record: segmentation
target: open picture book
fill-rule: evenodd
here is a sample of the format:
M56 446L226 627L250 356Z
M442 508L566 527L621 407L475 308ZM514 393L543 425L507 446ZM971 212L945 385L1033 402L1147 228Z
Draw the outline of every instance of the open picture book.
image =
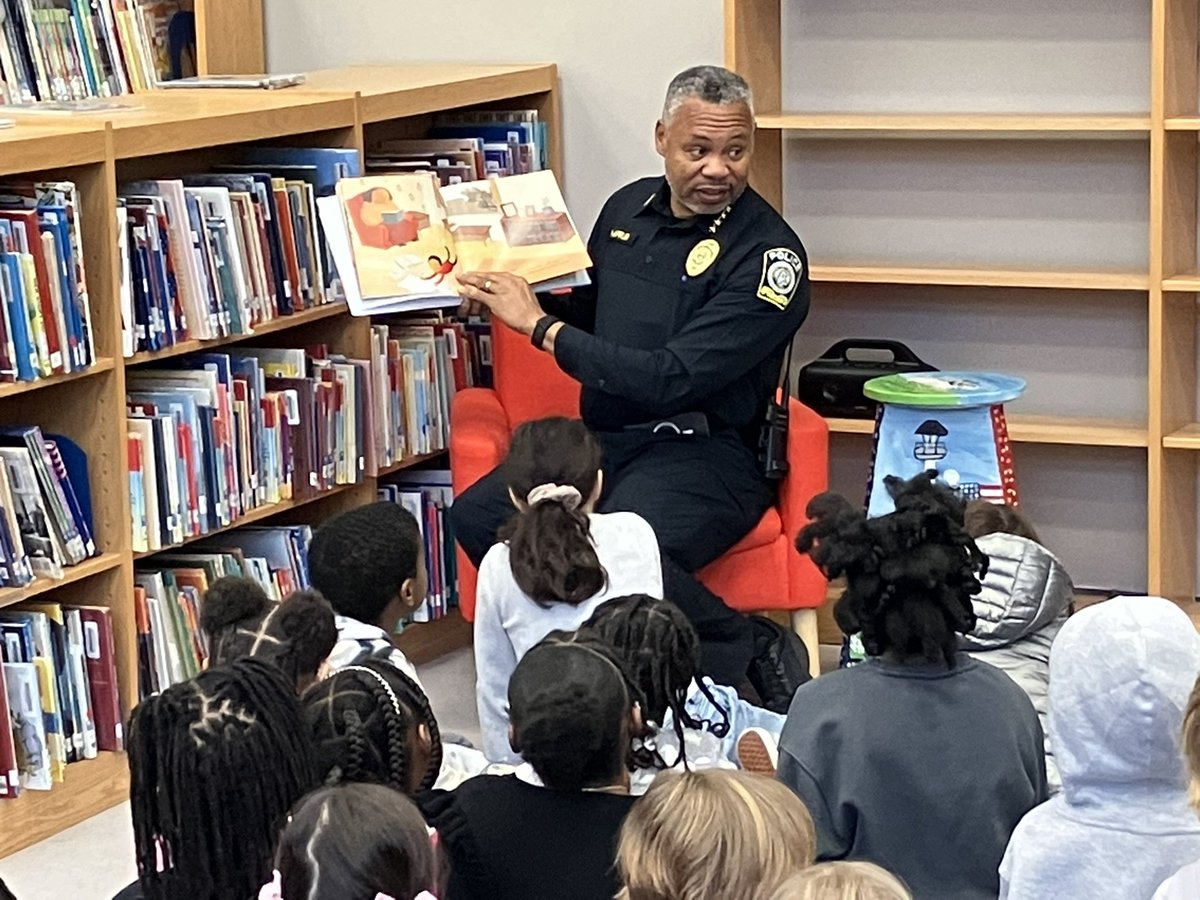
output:
M457 275L475 271L505 271L521 276L541 291L586 284L591 260L571 218L552 171L537 172L440 186L433 172L345 178L338 182L336 196L318 199L319 213L333 259L342 279L351 313L363 315L453 306L460 302Z

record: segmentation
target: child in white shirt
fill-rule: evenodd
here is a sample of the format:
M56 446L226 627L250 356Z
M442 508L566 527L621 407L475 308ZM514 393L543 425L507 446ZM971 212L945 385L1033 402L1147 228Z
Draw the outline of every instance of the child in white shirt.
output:
M517 514L482 561L479 574L474 636L477 674L477 702L485 755L494 762L521 762L510 746L506 701L509 678L524 654L553 630L574 631L607 599L637 592L662 597L662 570L657 538L649 523L630 511L598 515L593 511L602 491L601 451L597 441L580 421L552 418L523 424L515 432L504 466L505 477Z

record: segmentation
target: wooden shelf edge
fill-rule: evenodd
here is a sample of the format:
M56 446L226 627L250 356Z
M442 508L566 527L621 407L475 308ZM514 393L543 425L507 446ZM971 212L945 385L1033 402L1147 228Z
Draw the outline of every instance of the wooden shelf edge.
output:
M77 565L64 568L64 577L60 579L37 578L31 585L23 587L0 588L0 608L7 607L24 601L92 576L120 567L123 561L123 554L110 552L86 559ZM0 804L0 810L5 808Z
M1194 451L1200 450L1200 423L1193 423L1163 436L1163 448L1170 449L1190 450Z
M940 114L814 112L759 113L756 119L758 128L798 133L807 138L914 138L955 139L1143 140L1148 139L1151 127L1149 114Z
M435 460L448 454L449 450L439 450L423 454L419 454L405 458L393 464L377 469L372 477L381 478L399 471L405 470L429 461Z
M31 846L116 805L128 799L129 779L127 759L125 753L101 752L97 758L68 764L64 783L56 784L51 791L25 791L19 798L0 801L0 859Z
M299 499L286 500L279 503L264 505L249 511L228 525L213 529L203 534L188 538L181 542L153 550L132 552L132 557L135 562L161 554L185 549L193 544L242 527L259 523L281 513L308 505L346 492L363 486L366 482L357 482L353 484L339 485L329 490Z
M395 637L395 644L409 659L414 665L423 665L454 651L472 645L472 625L463 618L460 610L456 608L448 612L443 618L428 623L412 623L406 626L402 632Z
M1147 291L1151 282L1148 273L1016 270L995 269L902 267L848 264L838 265L815 265L810 267L810 280L821 283L840 283L959 286L970 287L995 287L1116 291Z
M1185 273L1162 279L1162 289L1167 292L1200 292L1200 274L1191 274Z
M1010 439L1018 443L1034 443L1089 447L1145 448L1149 446L1148 429L1136 423L1120 420L1043 416L1009 416L1007 422ZM830 418L825 419L831 433L869 435L874 433L874 419Z
M251 341L263 336L280 332L349 312L345 302L334 302L273 319L256 327L253 332L209 340L189 340L158 351L141 351L124 360L126 366L140 365L191 353L209 351L223 347Z
M1165 119L1164 126L1166 131L1200 131L1200 116L1170 116Z
M88 368L76 372L54 375L29 382L8 382L0 384L0 399L16 396L70 382L76 381L102 373L112 371L116 365L115 359L108 357L98 357Z

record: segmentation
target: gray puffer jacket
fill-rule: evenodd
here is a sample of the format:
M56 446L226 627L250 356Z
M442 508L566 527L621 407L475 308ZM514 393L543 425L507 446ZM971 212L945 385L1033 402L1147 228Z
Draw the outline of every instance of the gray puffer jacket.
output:
M993 533L975 540L991 562L980 593L973 601L977 622L972 634L960 637L960 647L970 655L1006 672L1028 695L1038 713L1046 739L1046 764L1048 785L1052 793L1058 793L1061 784L1049 742L1048 713L1049 661L1051 645L1067 617L1074 593L1073 582L1060 562L1049 550L1032 540L1006 533Z

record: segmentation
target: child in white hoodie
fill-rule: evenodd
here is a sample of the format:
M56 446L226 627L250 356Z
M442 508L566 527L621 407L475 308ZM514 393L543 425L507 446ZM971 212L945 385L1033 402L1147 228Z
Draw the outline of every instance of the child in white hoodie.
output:
M1155 597L1118 597L1076 613L1063 627L1051 651L1050 734L1064 790L1058 796L1029 812L1014 831L1000 868L1002 900L1043 900L1047 898L1086 898L1090 900L1133 900L1150 897L1158 884L1184 864L1200 857L1200 825L1188 805L1186 778L1178 744L1184 708L1200 667L1200 636L1185 613L1169 601Z

